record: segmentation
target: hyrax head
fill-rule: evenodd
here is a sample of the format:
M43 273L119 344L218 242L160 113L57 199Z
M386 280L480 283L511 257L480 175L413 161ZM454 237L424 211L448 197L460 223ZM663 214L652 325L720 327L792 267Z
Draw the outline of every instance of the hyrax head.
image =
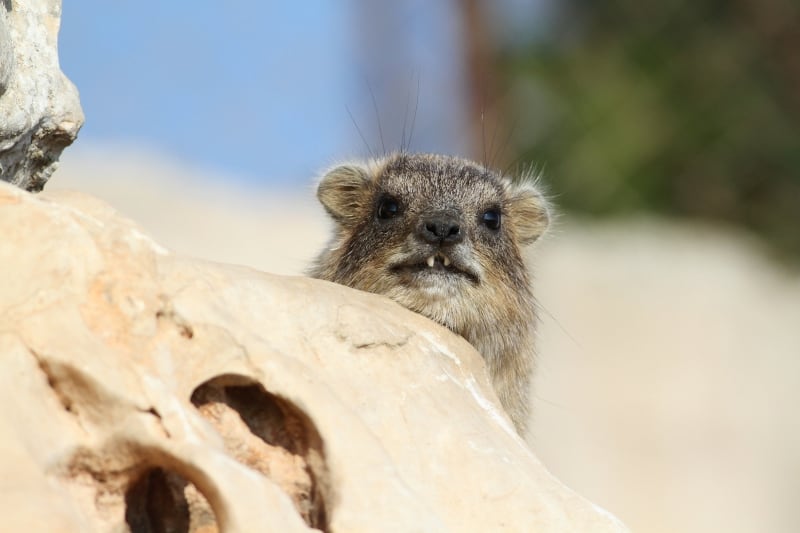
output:
M318 259L311 275L356 288L389 296L400 303L461 333L477 313L502 314L527 301L528 277L522 258L521 248L535 241L547 228L549 220L547 203L532 180L511 180L470 161L446 156L401 153L362 163L340 165L327 172L319 183L318 198L337 225L334 240Z

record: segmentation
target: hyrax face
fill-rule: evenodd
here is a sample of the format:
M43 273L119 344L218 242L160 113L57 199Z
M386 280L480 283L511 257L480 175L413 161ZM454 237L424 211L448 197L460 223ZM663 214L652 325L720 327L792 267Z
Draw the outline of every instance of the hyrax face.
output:
M506 319L518 318L521 306L531 307L527 274L520 249L538 239L548 225L548 213L545 201L532 182L514 182L472 162L446 156L399 154L363 164L348 164L331 169L319 183L318 198L337 225L334 240L318 259L311 275L360 289L386 295L407 307L441 323L468 338Z

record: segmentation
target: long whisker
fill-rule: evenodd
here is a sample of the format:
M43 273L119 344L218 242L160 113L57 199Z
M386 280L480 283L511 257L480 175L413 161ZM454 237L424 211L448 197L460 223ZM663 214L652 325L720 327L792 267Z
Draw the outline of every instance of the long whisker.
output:
M410 96L411 86L409 83L407 86L405 106L403 123L401 141L401 153L405 153L407 151L406 138L406 131L407 126L408 116L410 101Z
M371 98L373 106L374 111L376 116L379 133L383 155L386 155L386 151L382 129L381 119L376 100L374 92L368 80L366 80L367 85Z
M536 309L544 312L559 328L579 349L583 350L583 347L569 332L553 314L543 305L539 299L534 296L534 301Z
M498 146L498 152L493 156L493 160L496 157L498 161L502 160L505 153L512 138L519 121L519 117L517 114L512 122L507 134L503 143Z
M482 106L481 111L481 132L482 144L483 156L482 163L484 168L488 168L487 153L486 147L485 124L485 110Z
M375 155L371 147L367 141L356 121L348 106L345 104L345 108L348 114L360 137L367 149L371 157L374 159Z
M414 112L412 118L409 136L408 141L408 146L409 152L411 148L411 144L415 127L417 113L419 104L420 86L420 82L421 74L418 73L417 76L416 100L415 103Z

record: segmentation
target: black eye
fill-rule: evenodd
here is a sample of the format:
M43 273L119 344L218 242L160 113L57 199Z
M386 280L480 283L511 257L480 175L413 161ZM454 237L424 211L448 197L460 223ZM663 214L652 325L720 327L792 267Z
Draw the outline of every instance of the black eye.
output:
M400 209L397 201L390 197L384 197L379 201L376 213L378 218L383 219L390 219L398 215Z
M483 213L482 218L481 218L484 225L488 228L492 230L498 230L501 225L501 214L499 209L490 209Z

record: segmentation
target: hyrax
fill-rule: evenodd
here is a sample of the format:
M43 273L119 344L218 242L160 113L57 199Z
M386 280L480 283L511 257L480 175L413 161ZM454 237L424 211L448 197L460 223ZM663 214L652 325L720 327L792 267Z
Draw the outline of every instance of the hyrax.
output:
M548 205L532 179L513 180L468 160L440 155L399 153L361 163L344 164L328 171L319 183L317 196L335 223L335 235L310 268L309 275L385 296L449 328L469 342L485 357L497 394L521 435L528 420L528 393L534 361L535 306L521 249L537 240L549 225Z

